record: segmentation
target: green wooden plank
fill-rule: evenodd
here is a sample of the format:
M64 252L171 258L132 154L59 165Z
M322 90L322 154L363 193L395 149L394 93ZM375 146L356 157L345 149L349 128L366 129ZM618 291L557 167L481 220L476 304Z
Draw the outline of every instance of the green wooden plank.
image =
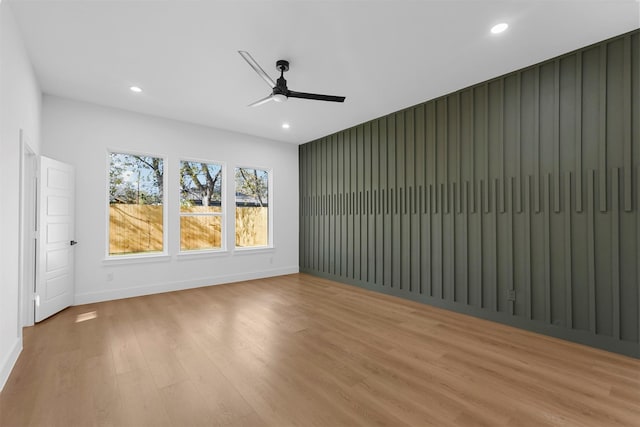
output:
M384 210L383 219L384 223L383 227L384 235L384 240L386 243L384 246L384 282L385 286L392 287L393 260L392 256L392 242L394 238L392 227L392 207L390 206L391 196L393 189L384 189L383 194Z
M596 291L595 266L596 262L595 245L595 205L594 170L589 170L587 176L587 233L588 237L587 240L588 258L587 262L588 274L589 302L589 327L591 333L596 334Z
M572 263L573 259L572 238L572 208L571 204L572 194L572 175L570 172L565 175L565 189L564 193L565 197L564 210L564 252L566 259L565 264L564 279L566 287L565 308L565 315L568 328L573 328L573 267Z
M624 178L623 182L624 196L624 210L630 213L633 209L632 198L632 177L633 165L632 161L633 157L632 144L632 128L633 124L631 103L632 99L631 60L632 53L631 46L631 35L624 36L623 57L623 85L622 100L623 106L622 110L623 122L623 160L624 164L623 169Z
M361 236L363 236L362 247L365 253L363 257L361 270L363 278L367 283L372 283L374 274L371 270L374 264L373 256L374 250L372 243L373 241L373 224L371 208L371 199L370 194L372 186L372 168L373 164L372 159L371 128L371 123L366 123L363 130L364 170L364 184L363 188L364 208Z
M554 212L560 212L560 159L561 155L560 150L560 61L556 60L554 63L554 112L553 135L553 185L553 196Z
M464 207L463 212L464 218L462 222L463 227L461 231L463 239L463 258L461 261L461 265L463 269L461 276L463 282L463 286L465 290L465 294L463 302L468 306L470 303L470 283L469 274L470 276L469 259L470 246L469 241L469 220L470 222L469 195L470 181L464 181L463 200Z
M517 107L515 123L516 131L516 139L515 146L516 152L515 157L516 172L515 170L516 186L515 196L516 198L516 212L521 214L523 209L522 204L522 151L521 144L522 146L521 129L521 83L521 75L519 72L516 76L516 91L514 95L515 97L516 109Z
M505 148L504 133L505 129L504 120L504 104L505 106L504 97L505 97L504 90L504 78L498 79L499 87L498 95L499 99L498 110L497 127L498 149L500 162L498 183L499 193L498 198L499 208L499 212L504 213L505 211L505 170L506 166L505 161Z
M514 179L512 176L508 182L506 194L507 198L507 213L505 216L507 220L507 228L506 226L507 235L506 239L507 241L508 249L506 253L506 259L504 263L507 271L507 279L506 288L515 295L515 281L514 266L515 260L514 253L515 249L514 212L515 210L513 204ZM509 308L509 312L511 315L515 315L515 300L511 301L508 301Z
M498 198L495 194L498 192L499 184L499 179L495 179L493 182L493 191L494 195L493 199L493 207L491 210L491 227L493 234L493 238L490 239L491 255L492 256L491 263L491 279L493 286L493 308L495 312L499 311L499 280L498 276L499 270L498 250L497 246L499 238L498 231L499 231L498 220L499 207L498 204Z
M607 44L600 45L599 94L599 113L598 156L598 177L599 189L598 193L599 201L599 208L601 212L606 212L607 208L607 129L606 125L607 121Z
M613 325L613 337L618 340L621 339L620 326L621 315L620 310L620 218L619 183L619 168L613 168L612 173L612 193L611 208L612 212L611 229L611 275L612 295L613 305L612 309Z
M576 107L575 118L575 157L576 185L576 212L583 212L583 200L582 202L583 192L582 178L583 172L582 141L582 118L583 114L582 107L582 94L583 90L582 81L582 52L576 52L576 64L575 87L576 98L575 103Z
M426 182L426 150L425 127L425 116L424 103L416 107L414 112L415 152L415 160L414 164L415 176L415 186L424 186Z
M409 256L410 260L411 275L410 286L410 291L415 294L421 293L421 247L420 243L421 239L420 218L421 212L419 208L420 198L420 192L421 187L414 186L410 194L411 199L410 222L410 227L409 231L410 239L410 247L411 247Z
M551 178L550 174L545 174L543 178L543 246L544 254L543 258L544 262L544 310L546 323L551 324L552 322L551 297L552 293L551 270L551 238L550 234L551 222L551 214L552 206L550 184Z
M431 214L432 186L430 184L424 187L424 196L423 194L425 208L421 217L422 232L421 234L423 237L421 242L422 266L423 264L421 281L422 287L422 291L429 296L433 296L432 281L432 254L431 243L432 245L431 226L432 217Z
M425 107L426 109L426 135L427 139L426 144L426 149L428 170L427 177L427 184L434 186L437 184L438 163L437 156L436 124L435 109L435 102L432 101L427 103ZM435 195L436 197L435 191L431 191L430 207L435 211Z
M461 114L462 116L461 107L461 95L459 91L455 96L455 119L453 124L453 128L455 131L455 143L454 147L455 155L455 181L459 187L462 185L462 171L461 173L462 165L461 142ZM461 214L461 210L462 201L461 203L462 191L459 191L457 197L456 202L459 210L456 212Z
M525 261L524 278L525 282L524 285L526 297L526 316L529 320L533 320L533 310L532 269L531 262L532 264L531 252L532 238L531 231L533 204L532 202L531 191L533 185L531 175L527 175L525 183L524 199L524 212L525 216L524 225L525 228L524 233L525 239L524 252L523 257Z

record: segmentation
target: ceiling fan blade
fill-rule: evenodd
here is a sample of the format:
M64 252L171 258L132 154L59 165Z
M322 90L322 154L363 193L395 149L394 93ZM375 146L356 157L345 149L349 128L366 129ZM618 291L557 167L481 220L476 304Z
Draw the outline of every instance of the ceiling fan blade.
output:
M327 95L308 93L292 91L288 91L287 96L291 98L300 98L305 99L326 101L335 102L344 102L346 97L340 96Z
M273 95L270 95L266 97L252 103L247 106L251 107L259 106L273 100Z
M266 74L266 73L248 52L244 51L238 51L238 52L254 70L269 86L270 89L273 89L276 85L273 79Z

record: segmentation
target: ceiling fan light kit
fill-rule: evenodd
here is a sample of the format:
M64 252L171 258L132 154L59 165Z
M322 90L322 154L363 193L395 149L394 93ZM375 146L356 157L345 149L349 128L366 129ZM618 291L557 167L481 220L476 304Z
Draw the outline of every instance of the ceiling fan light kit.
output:
M268 84L272 91L270 95L251 104L248 106L258 106L270 101L283 102L290 98L295 98L335 102L344 102L345 97L341 96L327 95L292 91L288 89L286 80L283 73L289 71L289 62L285 60L278 60L276 63L276 69L280 72L280 76L276 82L264 71L248 52L244 51L237 51L262 79Z

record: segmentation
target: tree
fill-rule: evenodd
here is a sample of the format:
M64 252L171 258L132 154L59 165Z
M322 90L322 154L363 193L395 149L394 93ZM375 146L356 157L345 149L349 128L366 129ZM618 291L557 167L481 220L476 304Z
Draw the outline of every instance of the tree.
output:
M122 153L111 153L109 175L110 179L109 186L109 193L110 203L141 204L158 204L162 203L163 197L163 159L146 156L141 156Z
M268 172L263 170L243 168L237 168L235 178L237 191L252 197L256 200L260 207L264 207L268 202Z
M155 181L155 185L158 191L158 196L159 200L163 200L163 159L154 157L132 155L131 157L138 163L138 166L144 168L144 165L153 171L153 177Z
M201 201L202 206L211 206L213 202L221 200L221 167L218 165L203 163L183 161L181 164L181 174L180 178L181 190L181 201L183 204L190 203L193 199Z

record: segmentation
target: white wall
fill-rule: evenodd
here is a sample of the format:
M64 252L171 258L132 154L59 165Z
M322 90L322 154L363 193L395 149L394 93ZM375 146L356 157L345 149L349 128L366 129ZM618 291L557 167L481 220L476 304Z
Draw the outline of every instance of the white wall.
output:
M39 153L41 94L8 2L1 2L0 7L0 390L4 385L22 347L21 330L18 319L19 305L19 270L18 266L19 230L19 195L20 129L23 130L32 149Z
M76 241L76 304L84 303L290 273L298 272L298 146L171 120L163 119L46 95L43 100L42 154L76 166ZM273 169L273 235L275 248L271 251L248 253L231 252L217 255L187 256L177 255L179 245L178 162L182 157L226 162L227 176L232 178L235 165L252 166ZM166 157L165 179L169 185L167 194L169 231L168 242L169 256L161 259L126 262L105 261L107 238L107 207L106 203L107 155L109 149L147 153ZM233 187L229 186L228 199L233 199Z

